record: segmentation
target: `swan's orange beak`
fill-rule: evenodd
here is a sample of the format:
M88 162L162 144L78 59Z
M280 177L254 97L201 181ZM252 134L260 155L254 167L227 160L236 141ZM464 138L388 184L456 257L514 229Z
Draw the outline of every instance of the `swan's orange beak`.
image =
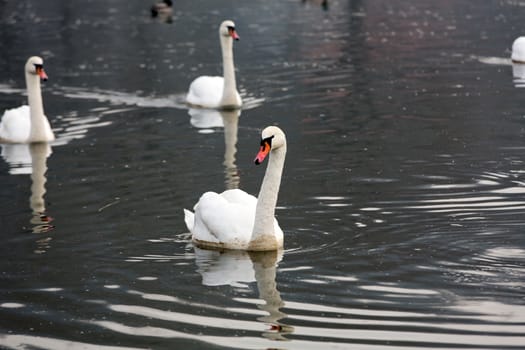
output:
M257 165L261 164L269 153L271 149L271 146L268 140L264 140L261 142L261 146L259 151L255 159L255 164Z
M240 38L237 33L235 29L236 28L229 27L231 28L228 28L229 33L231 37L235 40L239 40Z
M41 80L46 81L48 80L48 77L43 68L44 67L38 66L36 68L36 74L40 76Z

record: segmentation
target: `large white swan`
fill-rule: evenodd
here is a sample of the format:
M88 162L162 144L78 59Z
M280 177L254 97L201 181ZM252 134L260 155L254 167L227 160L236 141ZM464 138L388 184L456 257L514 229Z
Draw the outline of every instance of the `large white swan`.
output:
M261 147L255 159L255 164L260 164L269 153L269 161L259 194L258 199L239 189L227 190L220 194L213 192L205 192L194 207L194 213L185 209L185 222L192 235L192 240L197 246L205 248L234 249L256 251L276 250L283 247L283 232L274 216L285 158L287 145L284 132L276 126L269 126L262 131Z
M17 143L50 142L56 138L44 113L41 91L40 80L47 80L47 76L43 68L43 61L41 57L33 56L28 59L25 65L25 77L28 96L28 102L29 106L25 105L17 108L6 110L0 123L0 141L4 142Z
M236 86L235 71L233 59L233 40L240 40L236 31L234 22L230 20L223 21L219 28L219 34L222 52L223 68L223 77L215 76L201 76L195 79L190 85L188 93L186 97L186 102L192 106L207 108L230 109L239 109L242 105L242 101Z

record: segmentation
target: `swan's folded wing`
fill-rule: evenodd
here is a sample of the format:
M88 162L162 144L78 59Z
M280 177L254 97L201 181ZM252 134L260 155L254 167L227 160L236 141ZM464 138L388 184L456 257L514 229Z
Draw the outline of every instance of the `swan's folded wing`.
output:
M25 142L29 139L31 126L29 106L25 105L20 107L6 110L3 115L0 124L0 139L9 141L10 142L21 143Z
M184 220L186 225L188 229L192 234L193 231L195 222L195 218L194 213L186 209L184 209Z
M224 78L217 76L200 76L191 83L186 98L187 103L197 106L211 108L215 108L219 106L222 98L224 85Z
M257 203L257 198L239 189L230 189L232 190L227 190L221 193L220 195L229 202L231 203L235 203L251 207L255 207Z
M213 192L208 192L202 195L195 209L195 219L194 238L205 241L239 245L248 244L251 238L255 213L255 207L243 204L229 202L224 196Z

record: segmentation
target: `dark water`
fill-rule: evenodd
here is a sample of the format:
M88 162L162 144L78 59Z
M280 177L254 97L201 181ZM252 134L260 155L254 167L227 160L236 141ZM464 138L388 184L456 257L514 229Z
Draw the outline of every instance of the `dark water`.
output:
M525 33L524 1L328 1L327 9L316 1L177 1L171 24L149 18L148 1L47 1L1 1L0 108L16 107L25 101L22 66L29 55L42 55L50 79L43 88L44 106L59 139L50 146L2 146L0 165L0 345L12 349L198 349L202 348L359 349L521 349L525 348L525 156L525 93L522 77L514 77L509 52L513 39ZM181 209L190 208L204 191L239 187L256 195L264 170L251 164L259 143L259 130L272 123L281 126L288 135L288 152L277 214L285 235L285 251L257 254L198 251L190 244ZM226 17L235 20L241 40L234 47L238 84L246 104L240 116L189 112L181 102L193 77L221 72L217 26Z

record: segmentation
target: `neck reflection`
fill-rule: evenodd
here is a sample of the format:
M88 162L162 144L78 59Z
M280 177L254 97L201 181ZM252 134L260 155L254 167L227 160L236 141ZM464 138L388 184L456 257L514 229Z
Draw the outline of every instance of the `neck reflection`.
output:
M9 173L13 175L25 175L29 174L31 179L31 194L29 200L29 204L32 212L30 221L30 228L31 232L40 234L50 232L54 227L51 223L53 219L47 215L44 196L46 192L45 183L46 185L47 159L52 153L51 146L47 143L34 143L30 144L5 144L1 145L2 149L1 155L9 165ZM37 248L34 253L45 253L49 248L52 237L43 237L37 240Z
M224 138L225 146L224 155L225 189L235 189L239 188L240 180L238 169L235 163L236 159L235 157L237 150L236 146L237 142L238 126L238 122L241 112L239 109L235 110L223 110L201 109L191 108L188 112L191 117L190 122L194 127L199 128L201 133L213 133L215 128L224 128Z
M32 218L30 221L33 226L32 229L33 233L44 233L50 231L55 227L51 225L52 218L46 214L45 200L44 197L46 190L45 185L47 181L46 177L47 167L47 158L52 153L50 145L47 143L34 143L29 145L29 147L32 163L31 161L32 168L31 177L32 183L31 187L30 206L32 210Z

